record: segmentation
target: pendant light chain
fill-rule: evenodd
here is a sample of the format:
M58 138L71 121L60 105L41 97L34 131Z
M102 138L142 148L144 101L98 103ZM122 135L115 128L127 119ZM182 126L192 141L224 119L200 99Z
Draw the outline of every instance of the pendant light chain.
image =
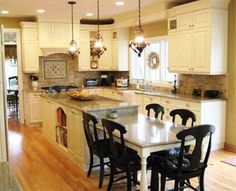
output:
M72 28L72 40L74 40L74 36L73 23L73 4L71 4L71 14Z
M143 28L141 26L141 0L139 0L139 7L138 5L139 10L138 14L139 20L139 28Z
M97 17L98 21L97 19L98 27L98 35L100 32L100 25L99 27L100 23L99 10L99 0L97 0Z

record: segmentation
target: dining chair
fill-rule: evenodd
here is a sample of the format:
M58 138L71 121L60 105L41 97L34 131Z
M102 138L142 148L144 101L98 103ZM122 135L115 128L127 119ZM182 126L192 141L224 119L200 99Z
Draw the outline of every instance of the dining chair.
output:
M215 131L215 127L211 125L198 125L200 126L195 126L180 132L176 135L177 139L181 140L180 152L178 156L175 157L171 155L159 156L158 155L152 158L151 165L152 170L151 175L151 191L159 191L159 173L161 176L161 191L165 191L165 185L167 177L175 181L174 187L174 191L181 190L187 187L189 187L193 190L197 191L198 190L191 185L189 180L190 178L199 177L200 191L204 191L204 174L207 167L207 163L210 155L212 135ZM184 151L186 144L186 140L191 137L194 141L195 139L195 144L191 154L185 155ZM206 136L208 136L205 143L207 148L204 158L202 155L203 141Z
M163 119L164 111L164 107L158 104L154 103L146 105L145 109L147 110L147 116L150 117L150 111L153 110L154 112L154 116L157 120L160 113L160 117L161 121Z
M185 126L186 126L188 120L190 119L191 121L191 126L195 125L194 124L195 121L196 123L196 118L195 114L191 111L187 109L175 109L170 112L170 116L172 116L172 122L174 122L175 124L176 120L176 116L180 116L181 120L182 120L181 124Z
M137 178L137 172L141 169L140 158L137 154L137 152L125 146L124 135L128 131L126 131L125 127L118 123L106 119L102 119L102 124L105 128L107 131L109 138L109 154L111 165L111 169L110 178L108 186L107 191L110 191L112 187L113 182L115 182L125 178L127 179L127 191L131 191L132 187L132 181L136 184L138 183ZM118 179L114 180L114 175L118 173L116 172L121 172L126 172L126 176L117 178ZM116 132L116 135L113 134Z
M90 155L90 160L89 169L87 175L87 177L89 177L93 168L99 166L100 168L99 184L99 188L101 188L103 184L103 182L104 176L108 176L110 174L105 174L104 171L104 167L105 165L109 166L109 162L105 162L105 159L109 160L108 149L108 139L106 139L105 132L104 133L104 137L102 138L100 138L98 132L97 133L97 128L96 126L98 122L96 118L92 115L88 113L83 112L83 118L84 130L88 146ZM93 156L95 155L99 158L100 162L99 164L95 165L93 164L94 160Z

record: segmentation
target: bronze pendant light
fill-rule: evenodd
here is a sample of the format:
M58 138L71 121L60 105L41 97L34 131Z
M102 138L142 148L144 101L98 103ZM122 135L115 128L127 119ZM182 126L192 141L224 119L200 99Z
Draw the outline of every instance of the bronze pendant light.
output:
M71 5L71 19L72 35L72 39L69 45L69 49L68 52L71 56L72 54L72 57L77 56L79 53L80 55L79 48L77 46L77 44L75 40L74 39L74 28L73 24L74 26L73 19L73 5L77 3L76 2L75 0L72 0L67 2L69 3L67 4Z
M91 55L94 56L92 57L97 56L99 59L100 57L107 49L104 47L103 42L103 38L100 33L100 25L99 10L99 0L97 0L97 34L95 36L95 41L94 45L91 49Z
M145 42L143 35L143 30L141 24L141 0L138 0L139 4L138 14L139 24L136 29L135 31L136 35L135 39L134 40L130 42L129 46L134 52L138 54L139 58L141 55L141 54L145 48L148 44L149 43Z

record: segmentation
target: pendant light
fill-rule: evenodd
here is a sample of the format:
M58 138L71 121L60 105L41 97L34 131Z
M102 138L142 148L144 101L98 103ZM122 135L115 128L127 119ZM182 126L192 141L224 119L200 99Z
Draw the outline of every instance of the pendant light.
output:
M103 39L100 33L100 25L99 10L99 0L97 0L97 34L95 36L95 41L94 45L91 49L91 55L93 56L97 56L99 59L101 55L107 50L104 46L103 43Z
M141 24L141 0L138 0L139 4L138 14L139 24L136 28L135 32L136 36L134 40L129 44L129 46L134 52L138 54L139 58L141 55L141 54L145 48L148 44L149 43L145 42L143 35L143 30Z
M74 28L73 24L74 26L73 19L73 5L77 3L76 2L75 0L68 1L68 4L71 5L71 19L72 39L69 45L69 49L68 52L71 56L72 54L72 57L76 56L80 53L78 48L77 45L76 41L74 39Z

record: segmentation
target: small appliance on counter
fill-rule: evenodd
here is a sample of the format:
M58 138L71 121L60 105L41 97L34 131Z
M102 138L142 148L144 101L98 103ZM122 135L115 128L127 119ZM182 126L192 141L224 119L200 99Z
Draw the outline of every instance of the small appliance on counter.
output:
M125 87L128 87L128 79L120 78L121 79L117 79L116 83L117 87L123 87L121 88Z
M205 96L209 98L218 98L218 97L220 93L220 91L218 90L206 90L205 92Z
M101 86L105 86L109 85L108 81L108 77L107 74L102 74L101 77Z
M84 83L85 87L91 87L98 86L98 80L96 79L86 79L85 81L85 85Z
M201 90L200 88L194 88L192 94L194 96L201 96L202 91Z

